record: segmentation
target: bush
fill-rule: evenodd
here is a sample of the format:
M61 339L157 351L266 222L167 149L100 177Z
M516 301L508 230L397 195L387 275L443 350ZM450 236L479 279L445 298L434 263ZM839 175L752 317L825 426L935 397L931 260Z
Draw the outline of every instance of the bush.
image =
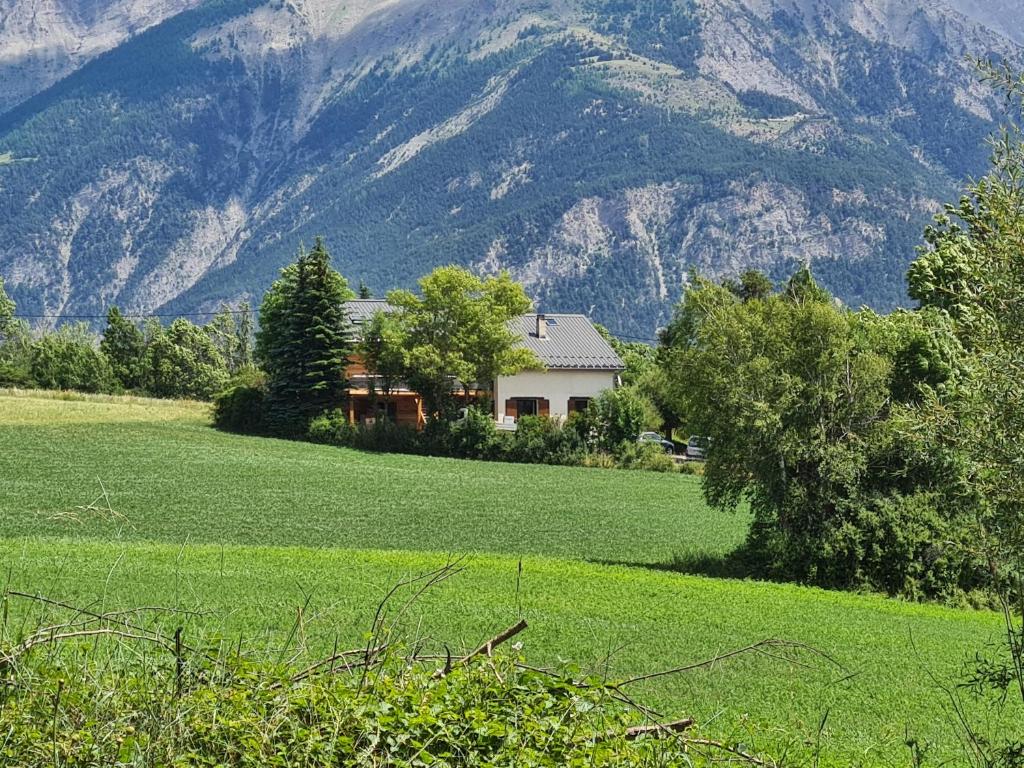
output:
M376 421L373 425L353 425L349 423L346 411L342 409L335 409L325 413L311 421L307 434L308 439L314 442L375 452L417 454L422 453L423 436L414 429L383 420Z
M516 432L509 434L504 443L503 459L510 461L524 463L540 463L562 465L580 465L585 454L585 446L577 431L571 428L564 428L556 421L546 417L524 416L518 420Z
M637 714L598 685L580 683L564 675L525 669L500 653L486 663L458 664L446 675L437 675L437 663L410 664L397 653L374 669L371 685L365 685L359 673L339 669L331 674L311 674L285 666L236 658L201 660L186 658L178 677L173 664L136 661L120 665L51 661L20 666L18 680L3 692L0 726L4 734L4 765L17 766L59 765L74 768L113 765L221 766L303 766L307 768L339 768L343 766L456 766L538 768L577 766L629 768L658 765L695 765L681 734L672 739L627 738L627 727L636 724Z
M624 443L635 441L646 425L650 409L643 397L631 388L620 388L606 391L592 400L583 416L576 424L576 429L584 438L591 449L607 452L614 452Z
M496 457L499 452L499 438L496 423L489 413L474 407L469 407L464 417L451 424L448 430L447 447L449 455L461 458L489 460Z
M602 452L592 452L584 455L581 465L585 467L604 469L614 469L618 466L616 462L615 457L610 454Z
M115 378L110 365L105 356L94 346L93 339L85 326L76 325L63 327L40 338L31 345L31 378L37 386L49 389L72 390L89 393L109 393L115 390Z
M229 382L228 387L214 398L213 421L217 428L227 431L245 434L262 434L265 430L265 376L261 370L250 368L240 372Z
M0 387L29 388L37 386L32 378L29 367L12 361L0 361Z
M423 435L414 428L398 424L381 418L370 425L359 425L352 428L353 441L351 446L360 450L390 453L415 454L423 453Z
M575 418L563 426L559 421L545 417L525 416L520 418L515 432L500 432L488 412L471 406L462 418L451 422L440 419L430 420L423 431L385 421L378 421L371 425L349 425L346 411L340 409L327 412L313 420L308 429L307 438L314 442L377 452L415 454L490 461L612 468L617 466L662 472L673 472L677 465L655 445L639 446L634 439L617 446L616 455L603 451L588 451L585 440L580 434L586 431L585 419Z
M307 431L307 436L310 441L317 443L347 447L353 447L355 442L355 433L358 429L349 423L347 415L342 409L335 409L324 413L312 420Z
M621 444L615 455L618 465L624 469L647 470L661 472L676 472L676 461L659 445L648 443L640 444L635 441L627 443Z

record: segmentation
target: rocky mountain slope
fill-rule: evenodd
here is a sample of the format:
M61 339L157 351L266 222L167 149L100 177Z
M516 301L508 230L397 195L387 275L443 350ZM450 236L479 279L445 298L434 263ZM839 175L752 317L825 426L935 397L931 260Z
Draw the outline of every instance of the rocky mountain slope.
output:
M198 4L199 0L0 0L0 112L5 111L55 83L98 55L111 49L140 32Z
M797 263L807 261L847 303L892 307L904 300L903 273L928 218L985 159L984 138L998 117L1000 102L978 84L966 54L1021 60L1020 0L1002 0L1006 13L976 0L400 0L209 0L191 9L189 0L153 0L143 3L31 0L48 6L69 28L102 18L108 42L63 66L78 69L46 90L24 84L21 103L0 116L0 271L24 311L47 315L99 314L112 302L136 311L189 311L260 293L301 242L325 233L343 273L378 290L406 284L439 263L459 262L483 271L510 268L545 308L587 311L620 332L647 338L665 319L692 269L717 276L755 265L780 278ZM48 49L44 35L6 7L0 34L28 50Z

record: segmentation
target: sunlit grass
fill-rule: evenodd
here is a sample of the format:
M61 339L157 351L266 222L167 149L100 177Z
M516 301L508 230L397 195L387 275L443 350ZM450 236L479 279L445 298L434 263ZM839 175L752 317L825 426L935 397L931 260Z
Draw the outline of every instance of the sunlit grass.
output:
M669 715L694 715L720 733L749 732L778 753L810 755L824 715L823 752L838 764L906 764L905 737L936 743L935 756L955 760L958 746L940 686L957 680L963 661L999 634L998 616L792 586L701 578L667 571L676 560L721 557L743 540L750 519L746 513L724 514L705 506L697 478L653 473L497 464L362 453L317 445L225 435L209 428L207 407L201 404L19 393L0 396L0 562L8 586L102 609L155 605L201 610L200 617L176 618L192 641L241 643L253 652L281 654L289 636L311 654L362 641L381 596L401 578L437 567L450 556L469 554L466 571L425 595L403 620L404 635L434 649L471 646L524 615L530 623L523 651L534 664L576 662L603 675L633 675L691 662L770 637L806 643L832 659L806 651L799 664L754 655L646 685L637 694ZM301 634L290 633L301 606L306 606ZM33 619L15 609L11 623Z

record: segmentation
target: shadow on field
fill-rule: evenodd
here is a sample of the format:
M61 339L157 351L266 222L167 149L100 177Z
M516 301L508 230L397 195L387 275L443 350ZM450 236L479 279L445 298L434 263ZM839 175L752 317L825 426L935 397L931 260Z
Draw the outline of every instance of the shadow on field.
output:
M742 579L754 578L765 579L766 568L745 544L731 552L719 555L696 554L675 555L670 561L657 563L616 560L590 560L596 564L620 566L717 578Z

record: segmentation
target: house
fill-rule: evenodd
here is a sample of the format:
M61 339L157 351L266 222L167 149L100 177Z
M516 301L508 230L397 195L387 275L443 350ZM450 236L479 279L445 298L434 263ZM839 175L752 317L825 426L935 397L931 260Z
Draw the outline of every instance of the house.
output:
M352 357L346 370L346 377L349 383L348 400L349 420L352 424L370 422L375 419L386 415L390 422L420 429L426 424L422 398L403 383L399 383L386 402L379 397L380 387L368 373L362 361L357 357ZM360 332L360 328L378 312L391 312L394 308L384 299L357 299L346 302L346 306L357 337Z
M545 368L541 371L524 371L514 375L499 377L494 386L495 416L500 424L525 415L540 415L562 420L574 413L584 411L591 400L605 390L615 387L624 366L622 361L589 319L580 314L529 314L512 321L512 330L521 336L523 345L534 352Z
M521 344L534 352L545 369L500 377L493 384L493 414L500 425L510 426L523 415L546 416L562 420L574 413L585 410L591 399L617 384L619 374L624 368L622 361L588 318L580 314L528 314L511 321L511 329L521 337ZM380 389L359 359L352 359L347 370L349 383L349 418L351 423L361 423L386 415L391 422L421 428L425 423L422 398L404 384L398 384L387 403L375 395ZM356 331L376 313L392 311L392 307L384 300L360 299L347 302L349 314ZM473 403L485 392L475 389L467 391L453 383L453 394Z

